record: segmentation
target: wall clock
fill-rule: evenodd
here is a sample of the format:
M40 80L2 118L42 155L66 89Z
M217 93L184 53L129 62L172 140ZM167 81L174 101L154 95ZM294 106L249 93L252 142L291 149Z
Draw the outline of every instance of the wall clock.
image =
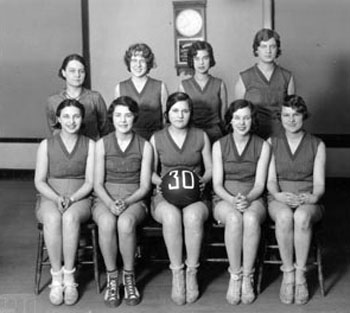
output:
M173 1L174 17L174 28L175 50L175 65L178 74L182 71L188 71L187 62L187 51L193 42L199 40L206 40L206 0L198 0L196 1Z

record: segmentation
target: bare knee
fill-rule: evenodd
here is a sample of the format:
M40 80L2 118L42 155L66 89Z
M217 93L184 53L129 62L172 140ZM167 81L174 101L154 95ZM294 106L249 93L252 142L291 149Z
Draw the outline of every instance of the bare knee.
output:
M237 212L232 212L228 213L225 219L225 227L233 231L237 231L242 229L243 224L242 223L243 221L241 213Z
M178 208L172 207L163 206L156 209L160 212L158 214L160 218L160 220L164 228L168 229L180 229L182 226L182 216L181 212L177 209Z
M306 210L297 210L294 215L294 220L295 228L298 229L305 231L310 229L312 225L311 221L312 217L310 213Z
M243 219L244 229L249 231L250 230L257 230L259 227L260 229L260 222L259 218L255 212L246 211L243 215Z
M121 234L131 234L135 232L136 228L136 223L135 219L128 215L124 214L122 214L119 218L117 223L118 225L118 233Z
M62 222L62 215L58 212L50 212L50 214L43 214L42 221L44 225L44 228L49 229L54 229L61 228Z
M72 211L69 210L65 212L62 217L62 220L64 227L77 227L77 229L80 225L80 221L76 213Z
M99 234L114 234L115 236L116 232L117 221L116 217L109 214L105 214L105 215L100 216L97 221Z
M293 222L294 224L293 217L293 212L288 210L284 210L276 214L275 225L276 223L276 230L291 230L293 227Z
M202 211L200 210L189 210L185 212L184 213L183 217L184 221L184 227L191 230L198 230L202 229L205 221L205 217Z

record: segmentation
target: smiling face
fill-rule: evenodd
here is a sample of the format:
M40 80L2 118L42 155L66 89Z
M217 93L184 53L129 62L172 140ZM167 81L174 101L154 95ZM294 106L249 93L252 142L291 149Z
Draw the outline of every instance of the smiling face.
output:
M74 106L69 106L62 109L62 110L59 117L58 118L58 122L60 123L62 131L72 134L78 133L79 130L81 126L83 118L80 109Z
M278 49L275 38L270 38L269 40L265 41L261 41L256 51L256 53L260 61L266 63L271 63L275 61L277 54Z
M296 133L302 130L303 126L303 122L304 118L303 119L303 114L298 112L294 109L290 107L288 107L282 106L281 115L281 121L282 125L286 132L292 133Z
M133 76L136 77L140 78L145 76L146 75L148 70L147 66L147 62L145 58L143 57L142 52L135 52L132 56L130 60L130 71Z
M80 87L83 85L85 78L86 74L84 65L77 60L72 60L70 61L69 61L65 69L62 70L62 75L65 79L66 80L66 84L72 87Z
M245 107L239 109L233 113L231 123L233 130L234 133L243 136L248 135L250 132L252 124L252 117L251 110L249 107Z
M197 73L205 74L208 73L208 72L210 68L210 58L209 54L207 50L198 50L196 56L193 57L193 64L194 68Z
M121 105L116 105L114 109L113 116L113 124L117 132L119 132L125 134L131 132L133 125L134 119L134 115L127 106Z
M190 119L191 112L190 110L189 103L186 101L178 101L171 107L168 113L168 119L172 126L177 128L182 129L188 126Z

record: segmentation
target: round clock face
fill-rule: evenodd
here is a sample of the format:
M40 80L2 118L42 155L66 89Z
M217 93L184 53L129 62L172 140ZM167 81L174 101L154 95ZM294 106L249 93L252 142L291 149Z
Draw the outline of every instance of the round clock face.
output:
M186 9L178 13L175 24L176 26L177 31L182 35L187 37L191 37L195 35L202 29L203 23L203 19L201 15L198 11L191 9Z

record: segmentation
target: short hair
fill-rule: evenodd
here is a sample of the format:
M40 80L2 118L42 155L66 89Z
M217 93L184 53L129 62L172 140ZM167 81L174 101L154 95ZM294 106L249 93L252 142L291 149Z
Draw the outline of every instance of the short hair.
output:
M224 117L225 124L225 128L227 132L233 132L233 129L231 123L233 116L234 113L240 109L248 107L250 109L252 122L250 132L253 133L257 130L258 127L257 112L255 105L251 102L247 100L243 99L239 99L234 101L229 105Z
M130 46L129 47L126 51L124 55L124 61L127 67L127 69L130 73L130 65L131 59L135 54L139 54L143 57L145 58L147 66L147 74L149 73L151 69L155 67L155 58L154 54L151 49L147 44L143 43L137 43Z
M134 116L134 122L136 122L138 118L139 114L139 107L136 101L131 98L132 97L126 96L121 96L112 101L112 102L108 109L107 114L108 119L110 122L112 126L113 124L113 116L115 109L115 107L119 105L127 107Z
M85 109L84 107L78 100L74 99L65 99L59 104L56 110L56 122L53 128L60 129L61 129L61 125L58 121L58 119L60 116L63 109L67 107L74 107L79 108L82 119L84 119L85 115ZM81 127L82 128L83 124Z
M66 56L63 61L61 67L60 67L58 72L58 76L64 80L65 80L65 78L62 74L63 69L64 70L66 70L67 67L69 62L74 60L79 62L84 66L86 78L88 74L87 71L88 71L87 67L87 64L85 60L81 55L77 54L71 54L67 56Z
M194 69L194 64L193 60L194 58L197 54L199 50L204 50L208 52L210 60L210 62L209 66L212 67L216 64L215 60L212 46L207 42L205 41L195 41L189 48L187 54L187 62L188 66L190 69Z
M183 92L174 92L167 98L166 107L166 109L164 113L165 119L167 123L170 123L169 118L169 112L171 109L171 107L175 104L180 101L185 101L188 103L190 111L190 118L189 125L192 121L193 111L193 104L192 100L188 94Z
M276 42L277 48L276 58L278 58L282 53L281 46L280 35L275 31L271 29L264 28L257 32L254 38L253 43L253 52L254 56L257 56L257 50L260 45L261 42L263 41L267 41L272 38L274 38Z
M304 100L301 96L295 95L289 95L285 97L283 102L282 103L281 109L282 111L282 107L288 107L293 109L297 112L303 115L303 120L304 120L308 119L310 116L308 109Z

